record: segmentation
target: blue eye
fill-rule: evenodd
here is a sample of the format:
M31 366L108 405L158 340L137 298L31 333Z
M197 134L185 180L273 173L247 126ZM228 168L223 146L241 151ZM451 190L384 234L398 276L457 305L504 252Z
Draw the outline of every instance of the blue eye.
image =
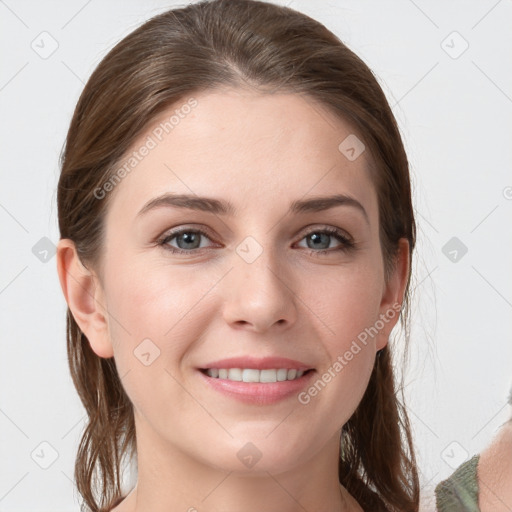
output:
M307 249L310 249L310 253L315 255L343 251L348 251L355 248L355 243L340 230L336 228L323 228L311 231L304 236L301 240L307 239L311 240L311 244L308 243ZM174 253L179 254L193 254L199 250L206 248L201 245L201 238L204 237L211 240L205 230L186 228L166 234L157 244ZM339 246L329 249L330 241L333 237L339 242ZM177 247L170 244L174 239ZM327 248L323 247L327 243Z
M355 247L355 243L344 234L341 230L334 228L325 228L312 231L303 238L312 240L313 248L308 244L308 248L314 250L310 251L315 254L323 254L336 251L347 251ZM329 240L333 238L333 237L340 242L340 246L329 249L328 247L327 248L320 247L327 242L327 246L330 245ZM320 250L313 249L315 247L319 247Z
M158 243L172 252L177 253L189 253L204 247L200 247L201 241L201 237L209 238L207 234L204 231L196 229L184 229L171 233L164 238ZM176 247L169 245L170 241L176 239L177 244L183 247Z

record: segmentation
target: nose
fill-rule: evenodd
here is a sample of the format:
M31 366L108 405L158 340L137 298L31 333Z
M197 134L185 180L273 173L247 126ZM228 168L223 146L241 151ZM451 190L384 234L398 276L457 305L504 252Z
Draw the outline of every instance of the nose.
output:
M238 329L242 327L247 328L254 332L264 332L274 327L283 330L288 328L295 323L297 316L297 306L298 298L294 292L289 273L285 272L270 250L265 249L256 260L250 263L235 255L235 266L224 281L225 292L224 319L230 326Z

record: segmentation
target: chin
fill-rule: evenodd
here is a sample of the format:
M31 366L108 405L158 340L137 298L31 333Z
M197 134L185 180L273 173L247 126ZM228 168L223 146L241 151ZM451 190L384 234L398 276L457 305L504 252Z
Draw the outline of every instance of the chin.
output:
M222 471L231 472L241 475L255 475L268 476L268 473L277 474L291 470L307 458L306 454L298 451L291 445L285 450L285 441L277 437L271 441L269 437L260 440L244 437L247 441L240 442L240 438L234 438L232 445L226 445L224 449L218 445L217 453L208 453L208 460L204 461L209 465Z

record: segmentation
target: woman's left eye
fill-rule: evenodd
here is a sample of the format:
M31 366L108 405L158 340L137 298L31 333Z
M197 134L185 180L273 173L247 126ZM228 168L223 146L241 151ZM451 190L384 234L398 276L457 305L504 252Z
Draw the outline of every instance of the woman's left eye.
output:
M319 254L328 253L338 251L347 251L356 247L353 240L347 236L344 232L336 228L324 228L311 231L302 239L311 239L312 246L308 244L308 249L313 249L312 253ZM329 239L333 240L333 238L337 239L339 243L338 247L331 248ZM321 250L313 250L318 247ZM326 243L328 247L323 247Z
M307 242L307 249L311 249L310 252L315 254L339 251L347 251L355 247L355 243L342 231L336 228L324 228L311 231L304 236L301 240L308 240L312 243ZM158 245L160 245L174 253L190 254L199 249L206 248L201 243L201 238L204 237L211 240L207 233L199 229L183 229L168 234L158 241ZM331 247L331 242L334 237L340 244L336 247ZM171 244L174 239L177 246Z

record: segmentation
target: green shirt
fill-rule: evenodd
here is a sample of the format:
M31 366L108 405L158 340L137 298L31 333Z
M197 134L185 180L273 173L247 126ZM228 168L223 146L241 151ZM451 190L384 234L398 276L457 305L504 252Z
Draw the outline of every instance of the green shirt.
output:
M478 501L479 490L477 476L477 467L480 455L477 454L459 466L449 478L440 482L435 489L437 512L480 512Z

